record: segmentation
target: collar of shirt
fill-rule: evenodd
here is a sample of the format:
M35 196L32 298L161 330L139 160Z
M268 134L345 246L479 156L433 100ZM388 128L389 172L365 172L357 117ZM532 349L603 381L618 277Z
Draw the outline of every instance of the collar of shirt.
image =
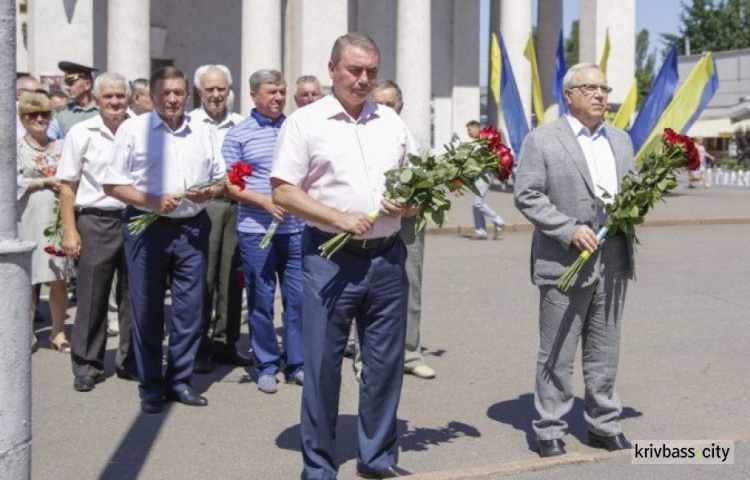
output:
M87 112L95 110L99 110L98 106L95 101L91 102L88 107L82 107L76 101L68 103L68 109L74 112Z
M188 133L190 130L190 116L186 113L183 114L182 121L176 130L172 130L169 126L154 109L150 114L150 125L151 129L163 128L168 132L174 134L178 134L187 129Z
M109 127L107 127L101 114L92 117L91 124L87 125L87 129L91 131L98 131L111 140L113 140L115 136L115 133L111 131ZM130 115L126 112L125 120L129 119Z
M334 118L338 117L342 119L346 119L352 123L365 122L369 120L372 115L378 116L377 111L378 105L368 99L366 99L363 105L362 111L357 119L353 118L345 109L339 100L336 96L334 91L332 90L330 94L325 97L325 110L326 118Z
M582 134L595 140L600 135L608 138L607 131L605 127L605 123L601 122L595 127L593 131L590 130L584 125L575 117L569 114L566 115L566 116L571 127L576 135L577 136Z
M190 112L190 116L194 119L198 120L216 127L220 129L225 128L231 127L235 125L235 123L232 117L232 112L227 108L223 117L218 121L212 118L205 110L202 106Z
M286 118L283 114L275 120L270 119L257 112L257 109L253 108L251 112L251 116L256 120L259 126L264 127L270 126L274 128L281 128L283 123Z

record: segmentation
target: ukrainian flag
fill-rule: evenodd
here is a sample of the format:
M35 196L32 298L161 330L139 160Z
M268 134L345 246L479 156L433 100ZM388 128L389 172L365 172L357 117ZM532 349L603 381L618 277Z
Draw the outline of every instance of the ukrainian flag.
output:
M643 146L635 157L636 164L640 164L644 155L658 146L663 130L668 127L680 133L685 134L704 110L719 87L719 79L714 60L711 53L706 53L694 68L665 110Z
M537 121L537 125L541 125L544 124L544 107L538 66L533 39L533 34L530 34L524 53L525 57L529 60L532 68L532 101L534 113Z
M502 35L499 35L499 43L501 58L501 65L499 83L501 109L505 120L511 145L516 157L519 155L522 142L529 131L528 125L520 96ZM497 41L495 34L493 32L493 46Z

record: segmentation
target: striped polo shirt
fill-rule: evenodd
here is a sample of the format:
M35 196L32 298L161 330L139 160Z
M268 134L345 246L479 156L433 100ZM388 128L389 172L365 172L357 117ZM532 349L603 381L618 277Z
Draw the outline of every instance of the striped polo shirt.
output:
M222 148L222 153L226 162L228 172L236 162L241 161L249 164L254 168L251 176L245 178L246 184L245 188L270 197L272 192L270 181L270 173L272 165L274 152L280 128L285 119L283 115L275 121L265 118L253 109L250 115L227 132ZM238 231L245 233L261 233L265 234L273 219L272 215L260 206L240 202L238 210ZM281 234L299 233L303 231L305 224L303 220L288 213L278 227L276 233Z

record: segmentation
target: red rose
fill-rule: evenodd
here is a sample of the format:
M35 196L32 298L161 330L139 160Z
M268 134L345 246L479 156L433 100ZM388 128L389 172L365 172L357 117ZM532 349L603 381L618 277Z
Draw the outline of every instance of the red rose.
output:
M56 250L53 245L49 245L44 248L44 250L45 252L51 255L55 255L56 251Z
M488 126L480 130L479 135L478 133L479 138L486 140L491 146L494 144L501 142L501 135L494 126Z
M67 256L65 252L62 250L55 250L54 253L55 256L60 257L65 257Z
M514 158L510 149L501 142L496 150L498 154L498 166L495 173L496 177L499 181L507 180L511 174L514 162Z
M253 170L252 165L245 163L240 160L234 164L228 173L228 178L230 183L237 186L242 190L244 190L246 184L244 179L252 175Z
M663 133L663 137L662 138L667 141L670 145L674 145L677 143L678 135L674 130L670 128L666 128Z

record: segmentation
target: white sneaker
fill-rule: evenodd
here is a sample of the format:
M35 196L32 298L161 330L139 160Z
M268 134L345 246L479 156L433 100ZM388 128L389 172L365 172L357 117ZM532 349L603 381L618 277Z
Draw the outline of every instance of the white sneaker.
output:
M474 235L469 238L476 240L485 240L489 237L488 236L487 232L484 230L475 230L475 231Z
M495 228L493 236L493 240L497 240L501 235L505 227L505 225L496 225Z
M426 365L421 365L411 368L405 369L405 373L410 374L422 379L432 379L436 377L436 372L430 367Z

